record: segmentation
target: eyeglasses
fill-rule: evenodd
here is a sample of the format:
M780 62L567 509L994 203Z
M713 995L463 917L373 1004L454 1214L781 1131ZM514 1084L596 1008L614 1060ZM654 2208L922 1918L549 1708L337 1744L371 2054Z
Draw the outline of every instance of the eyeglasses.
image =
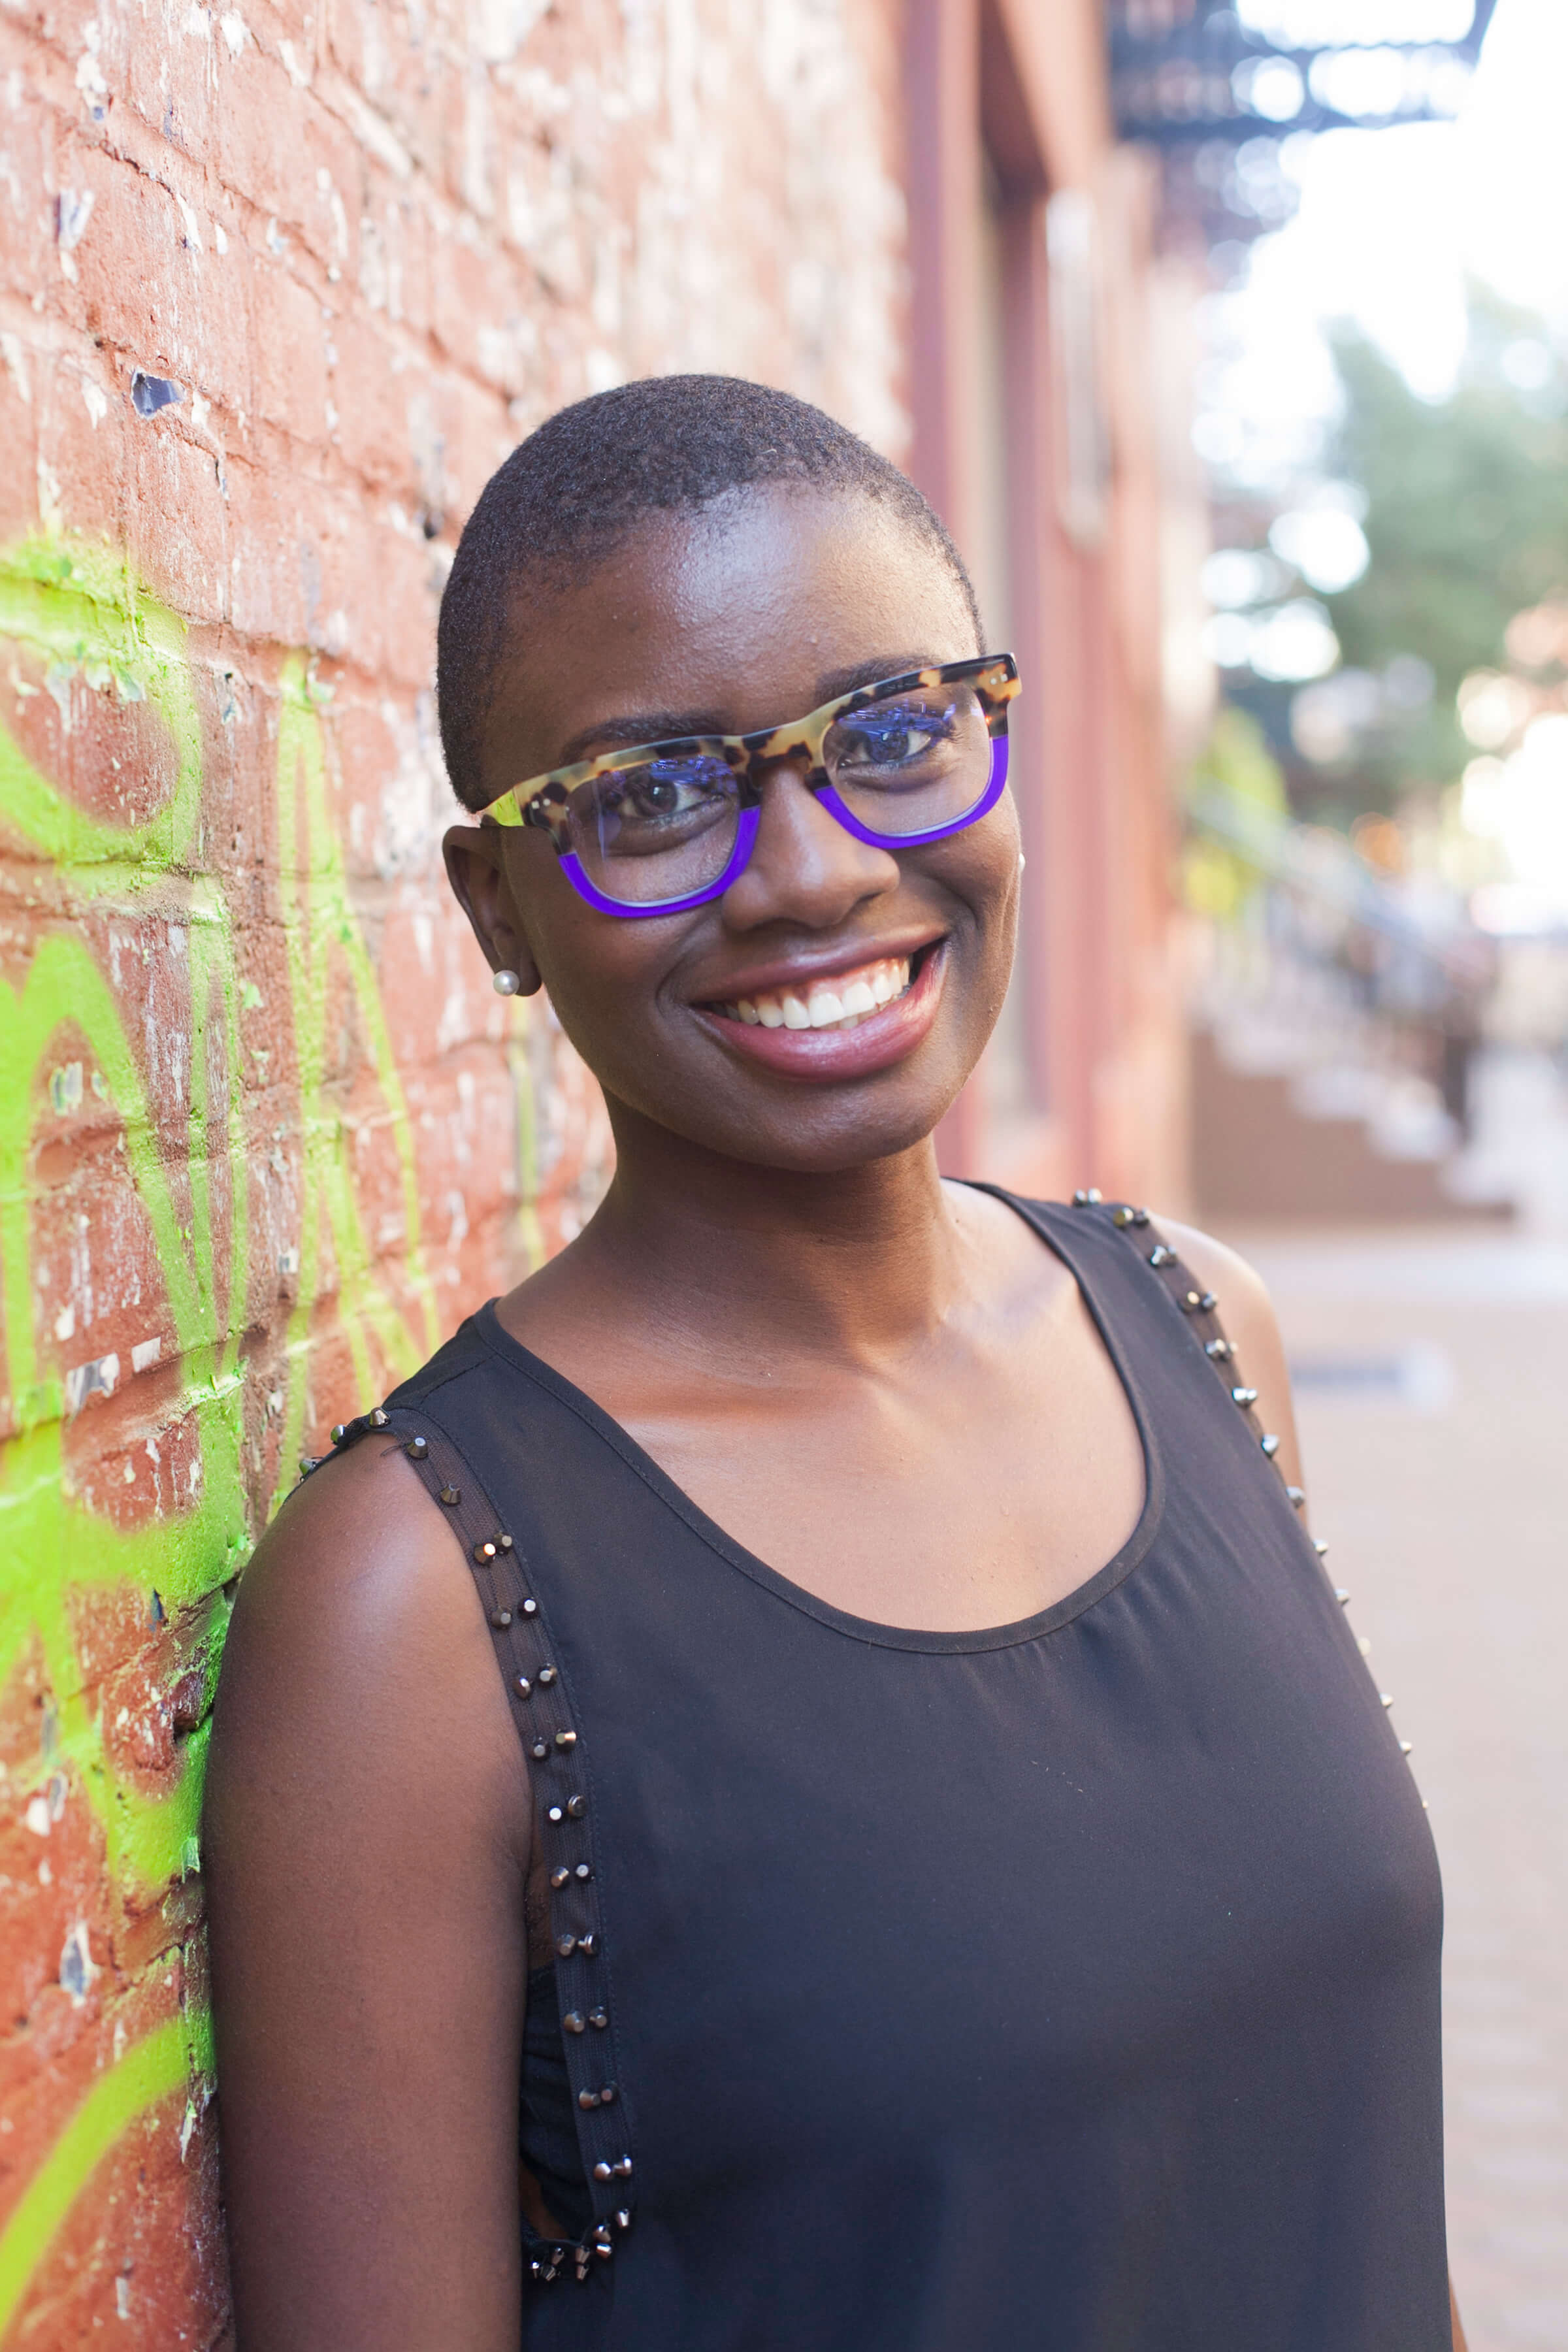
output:
M995 655L911 672L839 696L796 722L735 736L703 736L618 749L513 786L483 813L503 825L531 825L549 832L565 876L586 903L615 917L639 918L687 911L721 896L745 868L756 840L763 782L776 767L803 769L805 786L856 840L892 850L941 841L982 818L999 801L1007 779L1007 708L1021 688L1013 656Z

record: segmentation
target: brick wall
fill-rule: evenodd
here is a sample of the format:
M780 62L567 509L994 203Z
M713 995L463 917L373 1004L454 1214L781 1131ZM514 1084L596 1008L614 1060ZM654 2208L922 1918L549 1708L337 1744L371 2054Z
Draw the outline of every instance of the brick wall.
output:
M0 2342L44 2352L92 2340L150 2352L216 2343L225 2332L196 1835L204 1732L229 1585L301 1449L421 1360L462 1312L570 1232L604 1175L603 1111L542 1008L500 1004L446 898L435 850L447 806L430 699L434 610L458 524L487 475L518 436L560 403L629 374L695 365L759 375L816 397L897 455L904 444L897 23L891 0L321 1L314 14L194 0L0 0Z

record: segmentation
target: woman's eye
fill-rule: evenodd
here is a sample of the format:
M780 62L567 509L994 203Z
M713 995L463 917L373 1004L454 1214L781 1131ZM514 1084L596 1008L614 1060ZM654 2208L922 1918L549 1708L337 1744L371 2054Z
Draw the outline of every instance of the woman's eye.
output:
M950 732L937 713L894 711L858 719L847 729L842 764L895 767L917 761Z
M706 761L697 764L660 761L621 775L605 798L622 822L667 820L709 807L729 783L728 771L720 763Z

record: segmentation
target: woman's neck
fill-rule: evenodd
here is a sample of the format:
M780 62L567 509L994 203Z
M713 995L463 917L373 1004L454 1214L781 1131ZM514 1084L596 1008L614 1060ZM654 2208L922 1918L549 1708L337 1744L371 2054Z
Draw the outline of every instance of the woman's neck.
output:
M758 1167L719 1157L630 1115L615 1118L618 1164L609 1192L587 1228L535 1283L555 1294L549 1305L576 1313L611 1311L623 1330L640 1323L676 1356L718 1371L763 1354L771 1363L870 1360L918 1345L943 1322L973 1278L973 1245L942 1181L931 1140L875 1162L826 1174Z

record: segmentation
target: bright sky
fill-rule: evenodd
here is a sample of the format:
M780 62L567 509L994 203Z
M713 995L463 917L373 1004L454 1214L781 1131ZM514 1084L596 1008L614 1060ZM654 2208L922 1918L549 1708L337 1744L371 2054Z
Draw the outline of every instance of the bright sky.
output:
M1464 276L1474 271L1521 305L1542 311L1568 339L1568 138L1563 100L1568 86L1568 0L1500 0L1460 121L1299 140L1287 152L1302 193L1299 213L1283 230L1257 243L1247 288L1215 305L1222 364L1206 388L1215 405L1247 420L1261 465L1308 453L1301 425L1331 408L1335 383L1318 321L1349 313L1385 347L1417 389L1440 396L1450 381L1462 338Z
M1458 121L1296 140L1285 152L1301 202L1289 225L1255 244L1244 286L1208 303L1212 359L1202 380L1194 438L1206 456L1265 495L1304 502L1310 513L1284 519L1325 537L1325 558L1347 557L1354 523L1341 511L1314 512L1331 494L1310 486L1337 387L1321 322L1349 315L1384 348L1417 391L1437 399L1448 389L1463 346L1466 276L1473 274L1545 321L1549 333L1568 349L1568 0L1500 0ZM1466 774L1465 824L1502 842L1518 884L1568 923L1568 716L1537 719L1508 759L1480 758ZM1247 661L1266 676L1305 679L1331 667L1338 654L1321 608L1298 601L1251 622L1222 609L1211 625L1211 648L1220 661ZM1345 12L1364 38L1365 11L1452 11L1454 0L1239 0L1248 22L1273 9L1295 20ZM1248 604L1268 591L1265 583L1227 584L1217 567L1259 557L1217 558L1205 580L1217 606ZM1276 550L1313 577L1312 551L1279 546ZM1345 551L1326 543L1329 530L1347 541ZM1486 922L1509 929L1507 911Z

